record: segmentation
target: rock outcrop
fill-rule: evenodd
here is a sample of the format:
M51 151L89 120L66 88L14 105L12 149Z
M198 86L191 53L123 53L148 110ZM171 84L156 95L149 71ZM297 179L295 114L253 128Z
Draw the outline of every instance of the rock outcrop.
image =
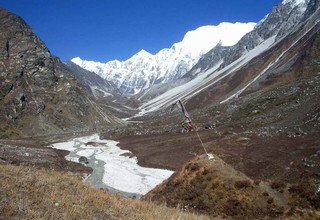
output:
M103 126L116 124L120 121L104 110L96 103L94 97L75 79L67 68L57 57L53 56L42 41L36 36L28 25L19 17L2 8L0 8L0 111L0 137L4 138L15 136L42 135L56 133L80 131L91 130Z

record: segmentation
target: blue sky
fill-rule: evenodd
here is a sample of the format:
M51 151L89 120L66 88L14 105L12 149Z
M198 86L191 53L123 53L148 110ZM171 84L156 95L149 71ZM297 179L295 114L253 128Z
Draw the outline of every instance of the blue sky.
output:
M169 47L174 43L182 40L184 34L188 31L204 25L216 25L222 22L257 22L270 12L273 6L280 4L281 0L165 0L49 0L0 0L0 6L19 15L31 26L34 31L46 44L52 53L65 61L77 56L83 59L105 62L114 59L125 60L142 49L155 53L164 48Z

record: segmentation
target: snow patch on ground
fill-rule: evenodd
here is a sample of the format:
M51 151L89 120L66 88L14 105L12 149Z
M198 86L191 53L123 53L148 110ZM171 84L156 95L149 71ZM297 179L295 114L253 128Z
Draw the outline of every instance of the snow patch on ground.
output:
M92 156L95 152L95 150L91 149L84 149L86 150L81 150L76 153L77 155L82 156L88 157Z
M69 142L58 143L52 144L52 147L56 149L71 151L75 150L74 145L74 141L67 141Z
M111 140L100 140L99 135L94 135L76 138L71 141L61 143L57 143L52 145L53 148L67 150L71 151L69 155L65 158L71 161L78 162L79 156L84 156L88 158L89 166L95 170L86 180L93 179L97 182L92 183L100 188L103 185L122 192L133 194L143 195L145 194L173 174L173 171L167 170L142 167L137 164L137 157L120 156L123 154L132 152L126 150L122 150L117 146L118 142ZM89 178L93 175L97 175L96 176Z
M112 187L121 191L128 192L132 193L145 194L157 185L167 178L172 175L172 171L142 167L137 164L137 158L135 157L131 158L122 156L119 156L124 153L130 153L126 150L122 150L117 146L118 142L114 141L108 141L108 148L101 153L95 157L105 162L105 174L103 180L106 184Z

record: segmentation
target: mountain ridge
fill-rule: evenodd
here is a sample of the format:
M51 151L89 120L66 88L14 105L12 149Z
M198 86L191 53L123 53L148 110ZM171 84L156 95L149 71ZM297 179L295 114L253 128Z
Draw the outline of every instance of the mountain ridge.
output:
M158 96L144 103L140 108L140 112L137 116L142 115L146 113L155 111L166 108L179 99L188 100L189 103L199 103L200 99L207 101L203 103L212 104L218 101L222 101L226 100L237 92L234 87L237 86L239 91L243 85L242 77L248 79L253 76L245 76L237 77L237 73L242 69L246 69L250 63L254 64L255 60L265 58L262 57L265 52L274 48L279 42L284 41L289 34L296 31L302 21L306 20L312 15L305 17L308 12L307 6L310 7L309 0L294 2L293 1L282 3L272 9L272 11L260 22L255 27L252 31L243 36L236 45L229 47L223 47L220 43L201 58L199 61L185 76L187 83L183 82L178 86L169 90ZM255 74L260 71L261 72L268 66L262 61L261 65L256 67ZM225 94L230 91L224 88L228 88L234 91L234 94ZM255 75L249 70L246 74L243 70L242 75L249 74ZM190 104L189 108L195 108L195 105ZM285 48L280 54L289 48ZM215 93L211 90L218 90ZM307 24L312 25L312 21ZM273 62L278 62L276 58ZM198 96L198 93L203 94ZM271 61L269 64L273 65Z
M221 41L222 45L229 46L235 44L241 37L255 26L255 23L233 23L223 22L216 26L209 25L200 27L195 30L187 32L181 42L173 44L171 48L166 48L153 55L143 49L125 61L120 61L116 60L110 61L104 64L99 62L81 60L83 59L77 57L71 60L73 62L85 69L92 71L104 78L114 82L122 92L127 93L135 94L155 84L164 83L181 78L187 71L189 71L202 55Z

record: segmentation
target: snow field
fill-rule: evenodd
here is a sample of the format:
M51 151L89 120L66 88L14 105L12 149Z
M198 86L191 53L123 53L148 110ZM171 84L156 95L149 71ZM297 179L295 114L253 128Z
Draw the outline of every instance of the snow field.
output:
M171 176L174 172L167 170L142 167L137 164L137 157L120 156L125 153L130 153L130 151L122 150L117 146L118 142L111 140L100 140L99 136L97 134L89 136L76 138L71 141L53 144L52 148L67 150L72 152L65 158L77 163L80 156L84 156L90 159L89 166L91 162L98 165L98 161L104 161L104 166L99 167L93 166L97 169L100 169L104 172L95 172L98 173L102 173L101 178L104 184L112 188L123 192L143 195L145 194L163 181ZM89 142L95 142L94 146L87 144Z

